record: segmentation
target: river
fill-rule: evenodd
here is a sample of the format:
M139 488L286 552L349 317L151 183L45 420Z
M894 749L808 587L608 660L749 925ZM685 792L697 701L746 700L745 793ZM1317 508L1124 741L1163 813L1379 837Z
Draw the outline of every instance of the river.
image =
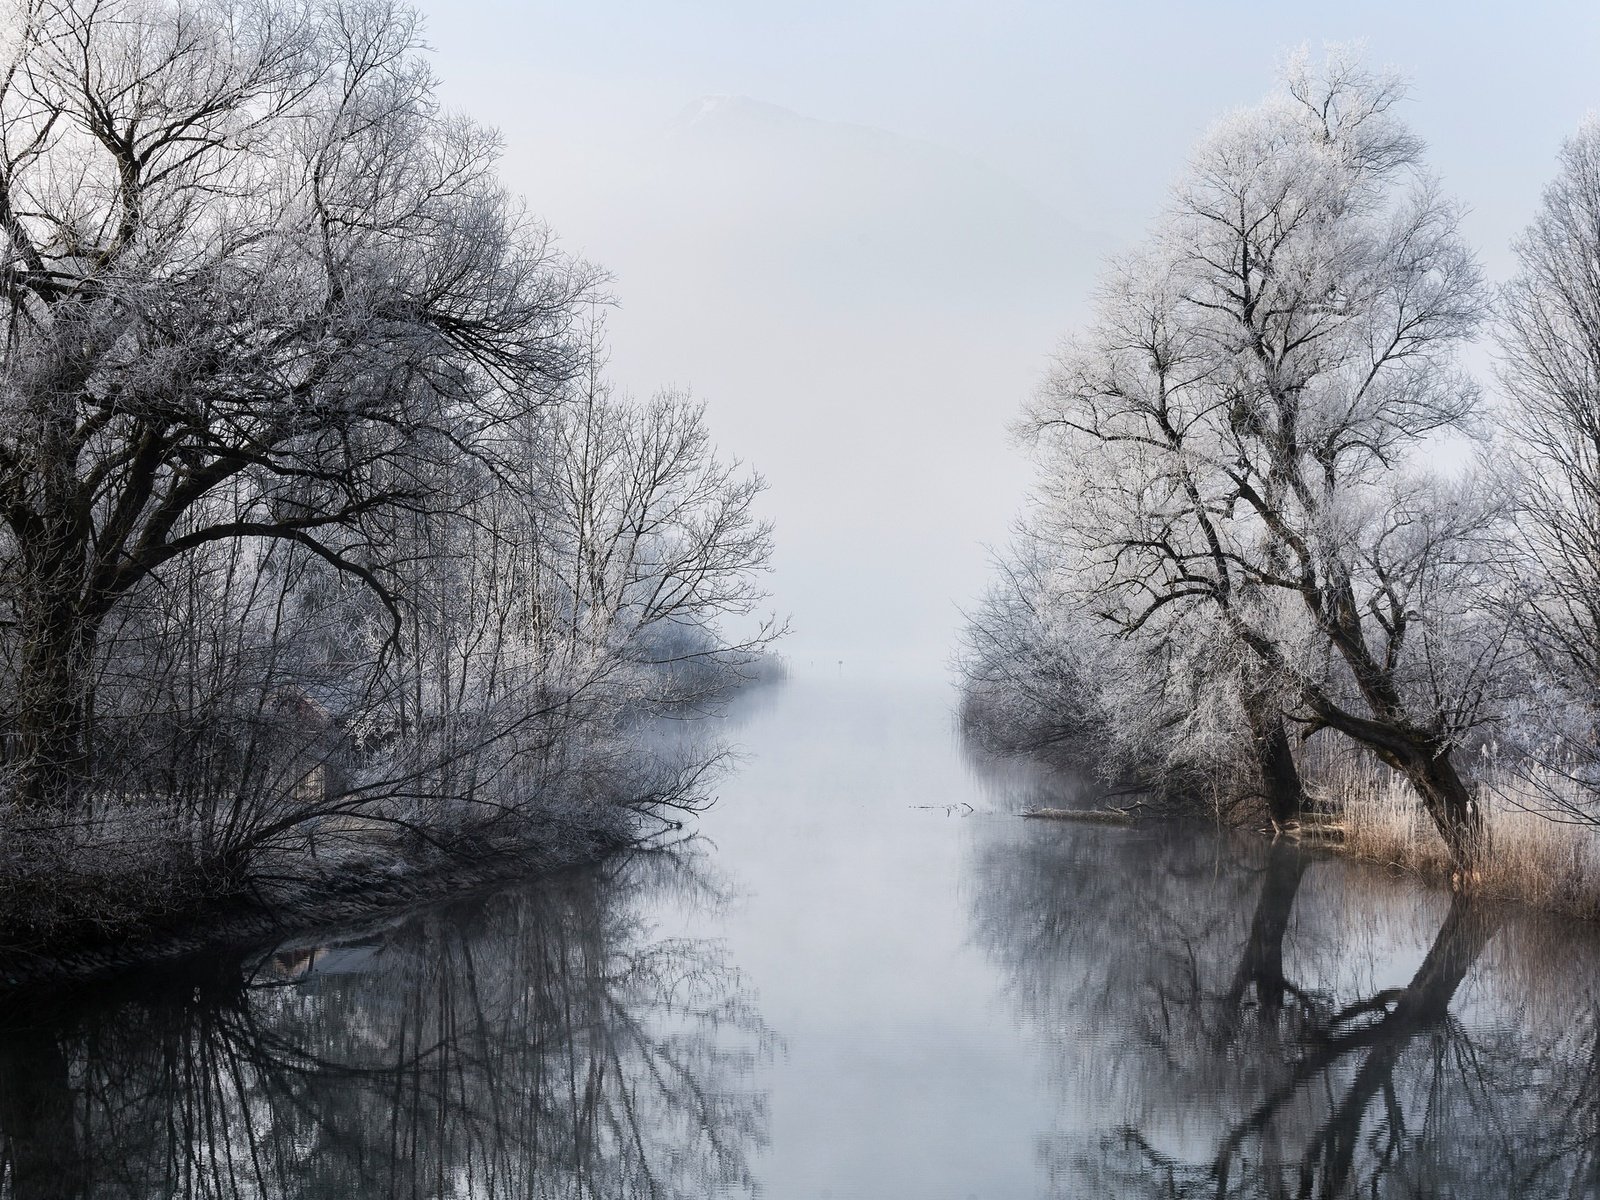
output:
M1600 1187L1600 942L1591 928L1456 899L1381 870L1197 826L1131 828L1020 819L1022 807L1075 803L1074 781L965 752L954 731L947 687L795 680L742 699L726 723L742 754L687 842L252 953L224 954L0 1011L0 1115L5 1197L766 1197L778 1200L1112 1196L1576 1196Z

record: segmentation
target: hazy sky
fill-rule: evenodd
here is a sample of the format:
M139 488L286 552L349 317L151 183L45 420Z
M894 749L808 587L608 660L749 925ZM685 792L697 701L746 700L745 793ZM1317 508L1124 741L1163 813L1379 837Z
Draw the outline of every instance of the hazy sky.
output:
M707 402L719 444L763 471L779 546L772 604L795 621L787 652L800 671L924 675L945 669L959 614L986 582L984 542L1003 543L1027 476L1006 427L1037 381L1057 337L1082 316L1099 260L1137 240L1208 123L1269 90L1275 64L1297 44L1364 40L1371 61L1401 67L1414 82L1407 117L1430 142L1432 166L1471 210L1467 227L1492 277L1506 274L1509 240L1530 216L1561 140L1600 99L1600 5L1110 3L679 2L423 2L445 100L504 131L507 179L573 248L612 271L619 307L611 318L613 377L633 393L686 385Z

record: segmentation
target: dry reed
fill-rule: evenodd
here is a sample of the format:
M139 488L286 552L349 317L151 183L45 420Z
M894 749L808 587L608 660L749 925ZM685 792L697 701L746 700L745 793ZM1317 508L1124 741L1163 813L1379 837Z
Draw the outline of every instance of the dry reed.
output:
M1485 849L1473 885L1484 894L1593 920L1600 919L1600 826L1573 818L1585 805L1570 783L1537 768L1510 769L1486 752L1481 756L1475 788L1485 823ZM1443 842L1402 775L1365 755L1347 749L1322 746L1306 756L1303 768L1312 807L1335 818L1343 833L1339 843L1350 855L1435 880L1451 880L1455 869Z

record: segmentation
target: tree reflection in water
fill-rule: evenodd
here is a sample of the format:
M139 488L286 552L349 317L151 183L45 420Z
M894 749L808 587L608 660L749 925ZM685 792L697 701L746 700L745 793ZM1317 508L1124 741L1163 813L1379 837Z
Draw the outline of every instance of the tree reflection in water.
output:
M1577 1196L1600 1189L1600 1028L1592 984L1600 959L1588 934L1458 897L1452 902L1352 864L1305 856L1293 846L1238 843L1200 834L1071 827L986 846L976 864L975 916L980 939L1002 968L1016 1002L1051 1057L1050 1074L1063 1102L1055 1127L1041 1139L1041 1155L1056 1194L1168 1197Z
M657 854L431 910L332 945L287 947L258 962L218 961L126 985L121 998L9 1010L0 1039L0 1123L7 1197L488 1197L691 1197L753 1191L748 1157L765 1140L765 1100L750 1084L753 1065L772 1043L737 975L705 941L654 938L639 916L641 898L699 886L695 865L683 855Z

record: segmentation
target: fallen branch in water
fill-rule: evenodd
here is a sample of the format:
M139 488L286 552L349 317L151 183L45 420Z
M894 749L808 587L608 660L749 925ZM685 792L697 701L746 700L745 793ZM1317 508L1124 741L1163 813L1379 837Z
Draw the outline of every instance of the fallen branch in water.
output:
M1274 841L1282 837L1294 842L1311 845L1341 844L1346 839L1347 825L1335 815L1307 813L1300 821L1291 821L1281 824L1274 821L1269 824L1269 830Z
M1130 810L1116 809L1065 809L1040 808L1023 810L1020 815L1026 818L1060 820L1122 825L1133 824L1136 818Z

